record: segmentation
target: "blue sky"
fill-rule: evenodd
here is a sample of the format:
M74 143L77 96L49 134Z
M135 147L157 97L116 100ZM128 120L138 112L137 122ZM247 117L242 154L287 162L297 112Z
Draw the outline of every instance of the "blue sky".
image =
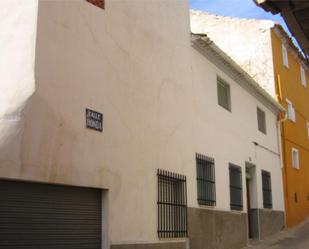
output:
M245 18L266 19L270 19L280 23L287 32L288 30L283 20L280 15L273 15L256 6L253 0L190 0L190 8L205 11L216 14L235 17Z

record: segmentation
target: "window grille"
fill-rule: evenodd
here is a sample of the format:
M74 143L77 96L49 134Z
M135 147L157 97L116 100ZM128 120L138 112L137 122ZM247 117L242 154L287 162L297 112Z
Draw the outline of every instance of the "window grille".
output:
M231 111L231 107L230 92L230 86L225 82L222 79L218 78L217 79L217 90L218 100L218 104L224 108L229 111Z
M196 154L196 159L197 181L197 186L198 202L200 205L204 205L213 206L216 204L216 199L215 180L214 159L200 154Z
M231 164L229 165L230 185L230 204L231 210L243 210L243 205L242 186L242 174L241 167Z
M159 238L172 238L187 237L187 199L186 180L186 176L181 175L163 170L158 169L157 173L158 179L158 234Z
M266 134L266 123L265 112L263 111L259 108L257 108L257 114L258 126L258 130L265 134Z
M272 208L272 195L271 180L271 176L269 172L262 170L262 181L263 199L263 207L266 208Z

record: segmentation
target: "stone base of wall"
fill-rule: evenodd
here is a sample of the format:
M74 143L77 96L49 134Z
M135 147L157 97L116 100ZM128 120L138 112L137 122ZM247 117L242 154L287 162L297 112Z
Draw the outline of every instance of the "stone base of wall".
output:
M282 211L269 210L263 209L259 209L259 217L260 239L263 239L280 231L284 228L284 212Z
M230 212L226 212L206 209L192 208L188 208L188 233L189 237L190 249L238 249L246 246L247 242L247 215L244 213Z
M110 249L185 249L187 248L187 244L184 240L184 242L167 242L143 244L127 244L115 245L111 245Z
M247 225L247 214L243 213L231 212L197 208L188 208L188 226L189 248L194 249L238 249L247 245L248 236ZM261 240L280 231L284 228L284 212L271 210L260 209L256 209L255 223L258 218L259 231L252 231L258 236L258 233ZM187 249L187 242L185 241L173 242L163 241L158 243L132 244L123 244L111 245L110 249Z

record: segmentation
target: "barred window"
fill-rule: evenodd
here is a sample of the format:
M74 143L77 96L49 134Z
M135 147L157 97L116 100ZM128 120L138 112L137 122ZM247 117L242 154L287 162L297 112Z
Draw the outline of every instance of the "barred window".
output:
M231 210L243 210L243 205L242 186L242 174L241 167L237 166L233 164L229 164L230 187L230 206Z
M263 207L266 208L272 208L272 198L271 181L271 177L269 172L262 170L262 181L263 199Z
M157 173L158 179L158 234L159 238L172 238L187 237L187 199L186 180L186 176L181 175L163 170L158 169Z
M196 159L197 181L197 188L198 202L200 205L204 205L213 206L216 204L216 199L215 180L214 159L200 154L196 154Z

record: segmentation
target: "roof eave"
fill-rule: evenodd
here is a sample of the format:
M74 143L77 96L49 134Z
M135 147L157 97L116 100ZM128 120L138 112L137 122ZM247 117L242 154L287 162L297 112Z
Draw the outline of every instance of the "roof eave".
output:
M250 88L254 89L255 92L259 95L272 107L277 111L275 112L285 112L285 108L281 105L261 87L253 78L234 61L225 53L212 41L208 38L206 34L192 34L192 42L193 46L203 50L210 50L218 56L222 61L228 65L230 69L247 83Z

